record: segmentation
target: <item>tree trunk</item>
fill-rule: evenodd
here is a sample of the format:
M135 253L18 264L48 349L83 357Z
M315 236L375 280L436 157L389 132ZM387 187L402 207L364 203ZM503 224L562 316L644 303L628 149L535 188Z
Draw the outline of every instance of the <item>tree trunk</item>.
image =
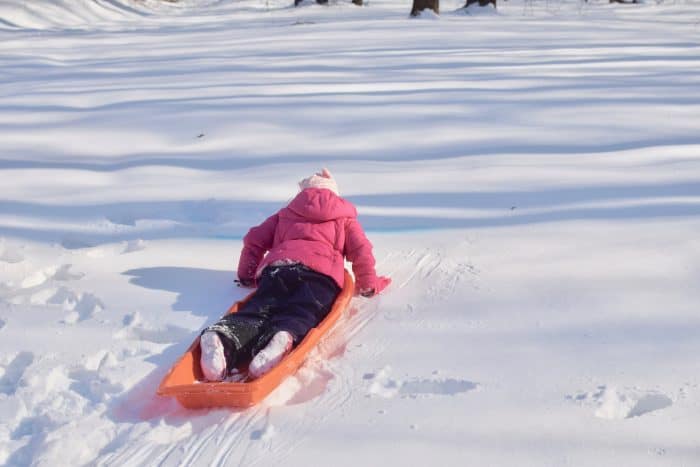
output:
M411 16L418 16L423 10L428 9L432 10L437 14L439 14L439 0L413 0L413 6L411 12Z
M489 4L493 4L494 8L496 8L496 0L467 0L466 4L465 4L464 8L466 8L473 4L477 4L477 3L482 7L486 6Z

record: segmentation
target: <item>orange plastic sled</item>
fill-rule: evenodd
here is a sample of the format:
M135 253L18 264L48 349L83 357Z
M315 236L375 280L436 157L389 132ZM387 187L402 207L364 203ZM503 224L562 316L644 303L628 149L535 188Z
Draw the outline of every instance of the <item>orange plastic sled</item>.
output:
M309 352L338 319L346 308L353 294L354 285L352 277L345 270L344 286L327 317L316 327L312 329L296 348L291 352L275 367L269 372L256 380L241 382L205 382L199 365L200 355L199 336L192 344L182 357L178 360L163 379L157 391L159 395L176 397L179 403L187 408L194 409L213 407L250 407L261 401L287 377L294 373L300 366ZM244 300L231 306L227 313L235 313Z

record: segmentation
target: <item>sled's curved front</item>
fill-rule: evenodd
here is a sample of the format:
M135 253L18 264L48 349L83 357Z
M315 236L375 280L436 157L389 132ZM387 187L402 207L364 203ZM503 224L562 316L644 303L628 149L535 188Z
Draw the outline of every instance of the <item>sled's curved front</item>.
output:
M349 272L345 271L344 286L327 317L316 327L311 330L298 346L267 374L255 380L247 382L205 382L199 365L200 355L199 337L196 339L185 353L170 370L159 386L157 393L163 396L173 396L185 407L195 409L200 408L228 406L233 407L249 407L261 401L287 377L295 372L303 362L306 356L319 340L332 326L346 308L353 294L354 284ZM235 313L242 302L236 302L226 313Z

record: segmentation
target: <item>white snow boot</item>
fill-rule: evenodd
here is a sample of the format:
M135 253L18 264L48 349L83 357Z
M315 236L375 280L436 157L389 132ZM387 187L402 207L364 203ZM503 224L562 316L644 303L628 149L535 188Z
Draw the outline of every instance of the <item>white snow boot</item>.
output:
M204 332L200 338L200 343L201 353L200 364L203 374L207 381L218 382L223 380L226 376L226 360L223 345L219 336L216 332Z
M293 344L293 337L288 331L278 331L272 338L265 348L256 354L249 366L249 375L255 378L259 378L268 372L278 364L291 349Z

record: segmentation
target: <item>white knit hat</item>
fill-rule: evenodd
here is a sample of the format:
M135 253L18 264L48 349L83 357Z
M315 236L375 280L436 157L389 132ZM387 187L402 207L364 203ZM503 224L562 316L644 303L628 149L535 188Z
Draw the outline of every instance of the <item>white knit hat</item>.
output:
M339 192L337 183L328 169L324 168L322 171L300 181L299 186L301 190L312 188L327 189L339 196Z

